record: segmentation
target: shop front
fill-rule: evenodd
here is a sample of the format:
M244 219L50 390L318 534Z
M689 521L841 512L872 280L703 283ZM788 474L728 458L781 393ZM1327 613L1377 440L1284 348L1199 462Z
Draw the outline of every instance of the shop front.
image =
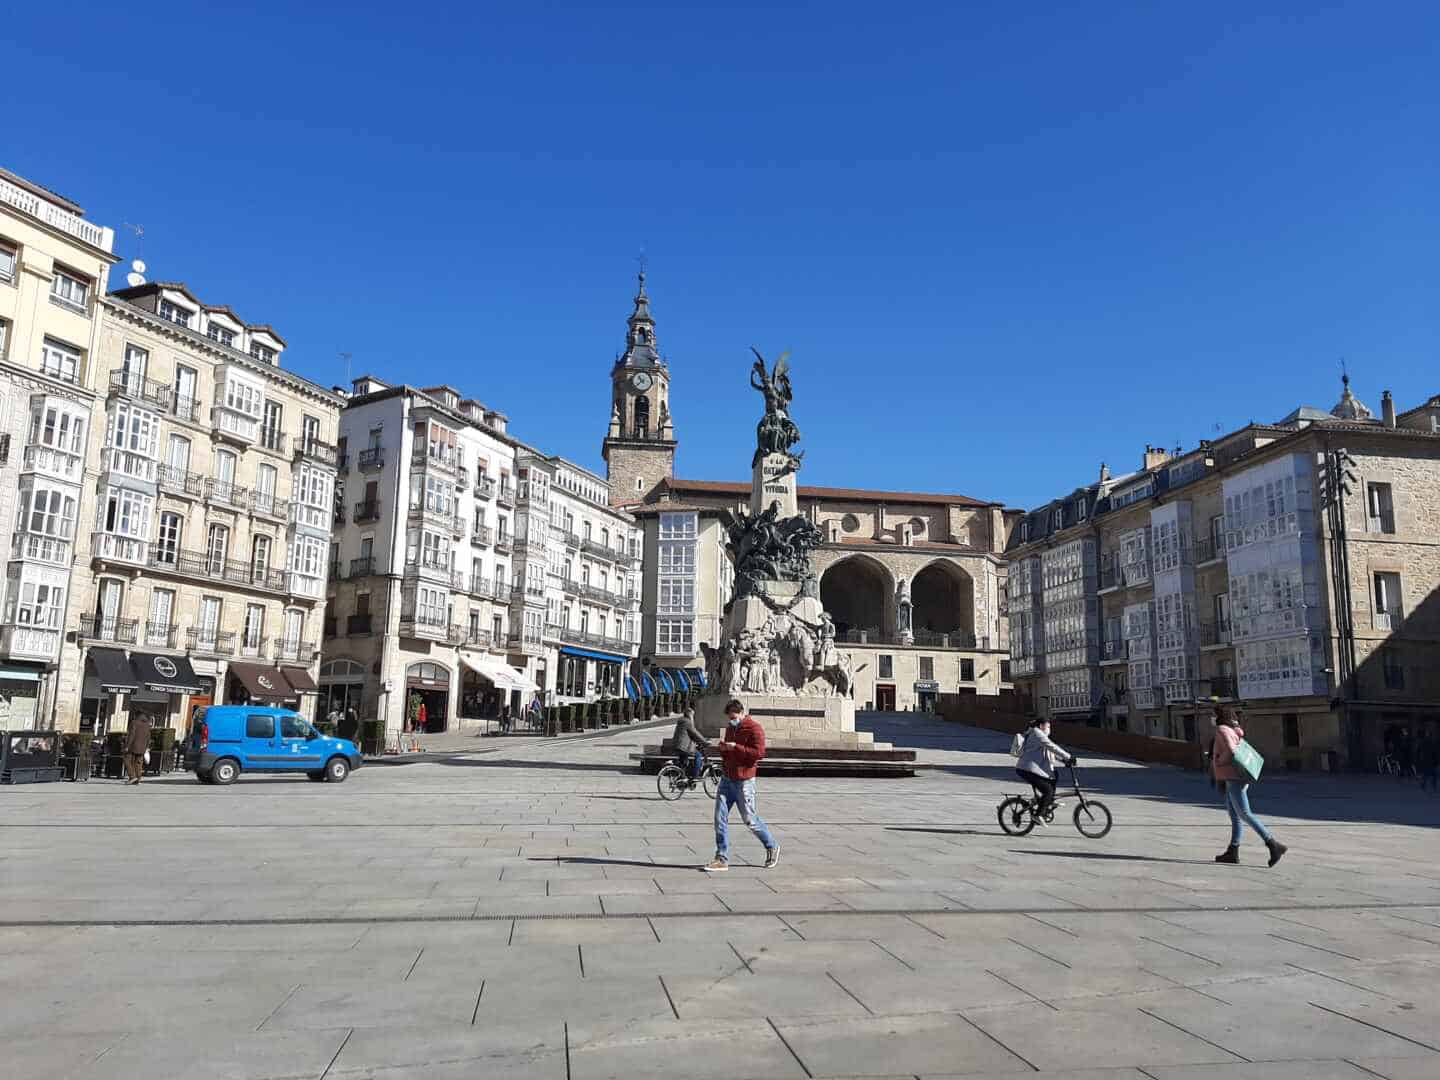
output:
M483 653L464 652L460 654L463 667L461 716L466 719L495 719L508 709L511 716L519 716L522 709L540 692L537 684L522 672L501 660Z
M365 691L366 669L362 663L344 658L330 661L321 667L319 680L320 712L327 717L333 713L342 718L353 708L357 719L365 716L362 706Z
M406 670L405 721L404 731L414 733L431 733L444 732L448 727L451 674L447 667L428 661L411 664Z
M298 707L299 696L278 667L238 662L233 662L228 665L226 689L226 704Z
M132 667L122 650L110 648L96 647L86 651L81 693L80 730L99 736L108 732L124 707L123 694L133 694L140 687Z
M935 711L939 690L939 683L935 680L919 680L914 683L918 711L931 713Z
M188 717L184 711L184 696L202 696L206 688L194 671L187 657L134 652L129 658L139 687L131 693L128 704L131 716L144 714L155 729L168 727L176 730L179 737L188 732Z
M0 730L11 731L22 731L47 726L40 722L39 711L40 685L44 668L6 660L0 667Z

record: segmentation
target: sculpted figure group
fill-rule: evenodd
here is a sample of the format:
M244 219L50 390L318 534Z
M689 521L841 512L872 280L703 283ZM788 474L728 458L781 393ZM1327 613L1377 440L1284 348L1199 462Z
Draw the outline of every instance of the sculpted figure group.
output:
M811 627L792 614L774 613L761 625L724 640L718 648L701 644L706 659L708 684L718 692L732 696L745 693L773 695L806 694L821 696L852 696L853 675L849 658L835 647L835 628L832 620L823 613L820 625Z

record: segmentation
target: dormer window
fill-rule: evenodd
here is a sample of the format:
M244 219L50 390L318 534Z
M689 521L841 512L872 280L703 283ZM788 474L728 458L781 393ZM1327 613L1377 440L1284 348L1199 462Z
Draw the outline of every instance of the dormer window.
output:
M1064 529L1064 516L1063 507L1056 507L1054 514L1054 529L1059 530Z
M274 365L277 355L276 350L257 342L251 342L249 353L252 357L264 363Z
M211 340L228 347L234 347L235 336L234 332L222 326L212 322L207 328L207 337Z
M1082 499L1077 501L1075 505L1076 517L1077 522L1083 522L1087 516L1087 507L1085 501Z
M1028 522L1022 522L1020 526L1020 538L1022 542L1028 542L1029 536L1029 531Z
M186 309L174 304L168 300L162 299L159 304L159 316L164 319L188 328L193 313Z

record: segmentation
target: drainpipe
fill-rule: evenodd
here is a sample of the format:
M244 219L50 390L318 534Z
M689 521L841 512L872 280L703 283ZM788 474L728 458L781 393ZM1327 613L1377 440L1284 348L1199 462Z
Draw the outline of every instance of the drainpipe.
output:
M414 453L411 425L412 397L407 394L401 398L401 422L395 464L395 480L392 499L392 520L388 571L386 575L387 588L385 626L381 636L381 685L380 700L386 704L383 708L377 708L379 718L385 720L388 733L388 717L386 713L395 692L394 686L388 693L383 687L398 633L398 615L397 600L403 575L404 539L402 523L408 515L408 494L405 490L409 472L404 466L406 439L412 439L411 453ZM404 685L398 688L402 705L401 722L397 730L403 731ZM402 569L398 574L392 570L397 557L402 560ZM396 625L395 631L390 630L393 618ZM399 677L403 684L404 671Z

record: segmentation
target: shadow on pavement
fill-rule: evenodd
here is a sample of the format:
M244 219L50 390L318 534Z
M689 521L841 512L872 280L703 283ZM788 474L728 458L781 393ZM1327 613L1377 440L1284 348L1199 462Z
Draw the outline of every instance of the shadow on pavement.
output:
M438 759L435 763L454 767L525 769L538 769L564 771L580 771L599 772L639 776L633 765L624 766L616 764L586 763L567 761L506 759L496 758L475 759L459 758Z
M1207 865L1210 860L1196 859L1178 859L1116 853L1025 849L1008 849L1010 854L1093 860L1124 861L1158 863L1168 863L1180 865Z
M561 857L529 857L530 862L556 862L562 864L616 866L629 866L660 869L676 869L699 870L701 863L688 863L680 864L652 862L614 858L590 857Z
M963 835L997 837L1002 835L996 832L965 828L955 828L908 826L888 826L885 831L897 832L928 833L947 835Z

